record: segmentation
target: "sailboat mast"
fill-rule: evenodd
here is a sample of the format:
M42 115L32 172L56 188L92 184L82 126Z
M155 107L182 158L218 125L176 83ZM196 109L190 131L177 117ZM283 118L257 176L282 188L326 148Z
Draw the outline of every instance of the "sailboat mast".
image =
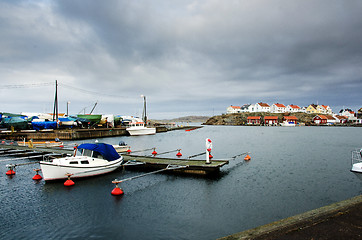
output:
M144 101L144 105L143 110L142 118L146 126L147 124L147 118L146 103L146 96L142 95L140 96L143 97Z
M58 84L56 79L55 82L55 97L54 104L53 117L53 121L56 120L57 124L57 129L58 127L58 103L57 90Z

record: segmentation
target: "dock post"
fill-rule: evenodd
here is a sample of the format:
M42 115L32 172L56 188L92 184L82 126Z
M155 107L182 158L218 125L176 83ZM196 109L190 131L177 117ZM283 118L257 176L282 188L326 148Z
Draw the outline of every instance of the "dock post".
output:
M206 149L206 164L210 164L211 163L210 158L210 153L212 149L212 143L211 139L207 138L206 141L206 145L205 143Z

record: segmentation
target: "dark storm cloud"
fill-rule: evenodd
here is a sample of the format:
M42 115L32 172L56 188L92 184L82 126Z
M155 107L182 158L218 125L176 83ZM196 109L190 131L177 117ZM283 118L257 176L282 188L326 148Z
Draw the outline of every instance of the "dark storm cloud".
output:
M190 112L197 114L217 109L216 113L223 112L229 104L238 105L263 101L291 103L305 105L318 101L326 105L355 107L361 104L358 100L347 96L357 96L362 89L362 44L362 1L287 1L283 0L229 1L114 1L32 1L1 2L0 28L2 36L0 40L1 82L48 81L59 80L66 85L101 92L97 95L79 93L74 89L63 92L64 98L73 99L74 105L78 102L92 102L98 99L109 104L103 104L105 112L126 112L140 101L140 94L148 95L156 113L176 111L183 114ZM125 107L113 106L121 100L127 104L134 104ZM113 95L120 95L119 99L114 100Z

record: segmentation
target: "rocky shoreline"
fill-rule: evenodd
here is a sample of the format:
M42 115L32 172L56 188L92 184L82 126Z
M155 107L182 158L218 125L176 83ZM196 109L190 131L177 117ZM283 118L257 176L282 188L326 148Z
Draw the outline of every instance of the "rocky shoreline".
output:
M245 112L247 113L242 113L224 114L216 116L214 116L208 119L203 125L229 125L234 126L247 125L247 117L252 116L261 116L262 120L262 124L260 125L264 125L263 120L265 116L277 116L278 118L279 123L281 123L284 116L296 116L298 119L298 123L301 125L311 126L315 126L317 124L314 124L312 120L315 115L316 114L298 113L277 113L257 112L251 113ZM334 126L358 126L354 124L353 125L346 123L348 124L334 124Z

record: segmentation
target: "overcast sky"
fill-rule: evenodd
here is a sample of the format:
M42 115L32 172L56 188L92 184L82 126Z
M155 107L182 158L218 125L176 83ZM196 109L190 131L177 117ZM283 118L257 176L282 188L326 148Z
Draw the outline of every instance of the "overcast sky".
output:
M126 0L89 1L71 0L52 0L36 1L0 0L0 112L52 112L56 79L59 83L58 90L60 112L65 112L68 100L70 113L89 112L98 100L95 112L128 115L142 115L142 94L146 96L149 119L163 119L191 115L218 115L225 112L228 106L259 102L293 104L304 106L314 103L328 105L337 113L343 106L354 109L362 107L362 1L358 0L227 0L206 0L202 1L180 0Z

